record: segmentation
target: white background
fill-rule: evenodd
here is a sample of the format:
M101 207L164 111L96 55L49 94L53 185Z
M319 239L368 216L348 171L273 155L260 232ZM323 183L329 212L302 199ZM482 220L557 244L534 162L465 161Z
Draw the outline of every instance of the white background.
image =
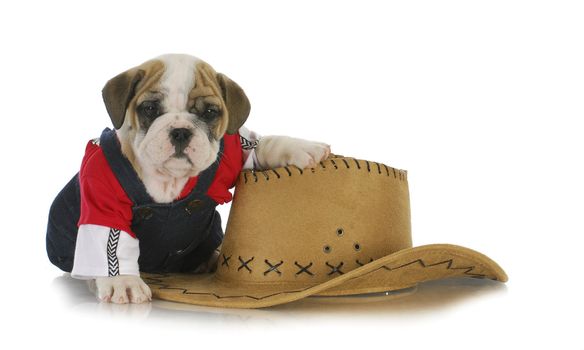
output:
M148 346L171 349L234 348L294 349L311 346L330 349L413 348L535 348L582 349L582 315L584 311L582 275L584 172L582 164L584 103L584 10L580 1L409 1L405 2L331 1L202 1L101 1L32 1L4 2L0 5L1 83L2 237L1 342L61 349ZM440 242L455 243L481 251L497 261L511 277L507 285L470 280L421 285L417 293L383 301L372 298L346 303L310 300L269 310L238 311L188 307L166 302L118 307L97 303L81 282L64 278L47 260L44 246L47 212L54 196L78 169L86 141L111 125L101 101L101 88L109 78L150 58L170 51L196 54L245 88L253 107L247 126L263 134L283 134L329 142L335 153L377 161L409 171L415 245ZM221 209L226 219L228 205Z

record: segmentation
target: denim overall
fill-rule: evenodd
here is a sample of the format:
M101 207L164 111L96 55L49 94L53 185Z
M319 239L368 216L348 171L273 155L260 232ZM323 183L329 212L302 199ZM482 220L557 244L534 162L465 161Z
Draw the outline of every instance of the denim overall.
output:
M122 154L119 142L114 131L105 128L100 138L100 146L114 174L129 198L133 203L133 217L131 227L139 242L140 254L138 263L141 272L183 272L195 269L198 265L207 260L223 239L220 215L215 209L217 203L205 194L213 180L219 164L218 160L199 175L196 186L187 197L167 204L155 203L147 192L144 185L126 157ZM48 256L51 262L64 271L72 271L77 233L77 225L80 215L80 195L78 174L76 174L57 196L50 209L46 240ZM219 155L223 150L223 140L221 140Z

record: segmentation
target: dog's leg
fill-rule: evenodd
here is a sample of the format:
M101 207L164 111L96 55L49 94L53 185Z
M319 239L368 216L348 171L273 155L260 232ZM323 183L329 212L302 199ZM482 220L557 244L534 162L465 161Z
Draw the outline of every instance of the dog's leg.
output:
M331 152L330 145L323 143L311 141L285 136L268 136L261 138L256 149L256 154L260 168L267 169L290 165L294 165L302 169L316 167L318 163L327 158Z
M119 275L121 276L105 277L100 277L95 280L95 293L99 300L119 304L133 303L137 304L146 302L151 300L152 294L148 285L144 283L140 277L131 275ZM92 286L92 283L90 283L90 290Z
M206 261L200 264L197 268L191 272L195 274L212 273L216 271L219 258L220 248L217 248Z

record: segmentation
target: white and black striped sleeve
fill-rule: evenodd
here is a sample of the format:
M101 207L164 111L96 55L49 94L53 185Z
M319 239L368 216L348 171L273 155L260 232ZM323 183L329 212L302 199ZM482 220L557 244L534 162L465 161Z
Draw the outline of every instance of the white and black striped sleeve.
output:
M255 150L261 138L259 134L253 131L251 131L245 127L241 127L239 130L240 141L243 152L243 158L244 162L243 169L255 169L259 167Z
M126 232L105 226L89 224L79 225L75 252L73 269L71 273L72 277L80 279L92 279L98 277L102 277L122 275L134 275L139 276L138 258L139 256L139 241Z

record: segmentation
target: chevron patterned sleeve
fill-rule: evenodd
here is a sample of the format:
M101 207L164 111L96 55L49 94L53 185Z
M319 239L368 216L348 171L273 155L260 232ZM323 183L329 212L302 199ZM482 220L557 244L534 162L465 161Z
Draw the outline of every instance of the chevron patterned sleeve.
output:
M134 275L139 276L138 258L139 256L139 244L138 239L134 238L126 232L121 230L105 226L89 224L84 224L79 226L74 258L74 263L71 276L80 279L92 279L98 277L102 277L122 275Z
M256 154L255 149L257 146L261 137L259 134L246 128L247 127L241 127L239 130L239 135L243 153L243 159L244 163L243 168L246 169L253 169L258 168L258 163Z

